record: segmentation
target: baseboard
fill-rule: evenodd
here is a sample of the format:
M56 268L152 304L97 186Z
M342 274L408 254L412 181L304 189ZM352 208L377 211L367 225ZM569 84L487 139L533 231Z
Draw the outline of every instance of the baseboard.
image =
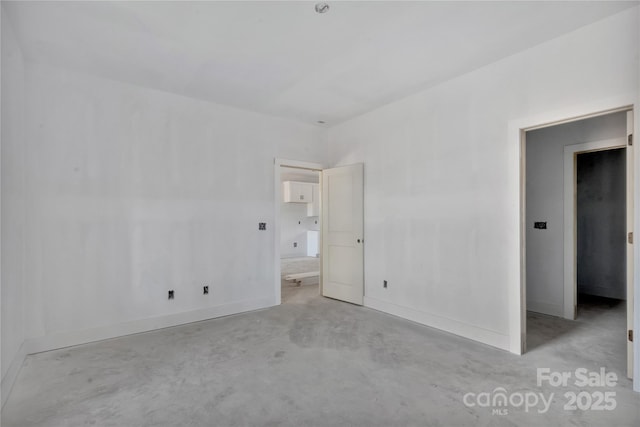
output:
M107 326L76 331L59 332L36 338L28 339L25 344L26 354L31 354L63 348L98 341L180 325L265 308L274 306L273 298L260 299L235 302L203 309L132 321Z
M3 407L9 396L12 388L17 378L27 354L26 345L24 341L11 361L9 368L1 381L1 406Z
M526 302L526 307L527 311L530 311L543 314L559 317L564 317L564 310L563 305L557 304L553 304L528 300Z
M429 313L364 296L364 306L409 320L466 338L496 347L505 350L510 351L510 338L508 334L502 334L497 332Z

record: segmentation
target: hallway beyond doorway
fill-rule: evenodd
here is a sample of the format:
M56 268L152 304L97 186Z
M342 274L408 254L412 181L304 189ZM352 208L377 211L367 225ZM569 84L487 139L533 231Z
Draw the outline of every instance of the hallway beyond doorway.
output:
M285 280L286 275L310 272L320 272L320 257L296 257L294 258L285 258L281 259L281 303L306 303L309 299L319 295L319 277L312 278L303 280L302 284L299 284L294 281L289 280Z

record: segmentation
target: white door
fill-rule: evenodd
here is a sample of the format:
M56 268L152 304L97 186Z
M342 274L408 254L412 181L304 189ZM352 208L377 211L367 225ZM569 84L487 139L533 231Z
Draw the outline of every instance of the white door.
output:
M627 286L627 331L633 331L634 307L634 272L633 239L634 235L630 234L628 241L626 255L627 274L626 278ZM634 172L633 165L633 145L627 144L626 151L627 182L626 189L626 199L627 211L626 215L627 229L628 233L633 233L634 225L633 217L634 213L633 204L633 181ZM633 345L628 332L627 337L627 376L633 379ZM627 111L627 130L628 142L631 142L633 131L633 111Z
M364 289L363 222L363 163L354 165L322 170L322 177L322 295L328 297L360 305L363 304Z

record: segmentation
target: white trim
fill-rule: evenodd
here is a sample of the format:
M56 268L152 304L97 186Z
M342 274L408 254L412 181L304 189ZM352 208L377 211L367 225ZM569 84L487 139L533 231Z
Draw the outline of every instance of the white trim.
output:
M12 388L16 380L27 355L27 348L25 342L23 342L11 361L7 371L1 382L1 391L2 395L1 405L3 408L8 398Z
M640 265L640 251L634 250L633 272L634 276L633 282L634 288L634 302L633 300L634 309L633 313L634 317L633 322L635 334L640 333L640 268L637 267ZM633 229L634 235L638 235L636 230L640 222L640 198L638 194L640 187L639 181L640 177L640 163L639 154L640 150L634 149L634 156L632 160L634 173L633 182L634 189L633 224ZM637 374L640 365L640 338L633 341L634 365ZM634 126L633 132L637 142L637 134L635 130L640 122L640 104L636 104L633 109L634 117ZM640 375L635 374L633 380L633 390L640 393ZM638 10L640 17L640 7Z
M519 355L523 353L526 340L524 336L526 325L526 312L523 316L526 293L521 292L521 286L525 281L524 243L523 218L521 214L524 210L524 188L524 179L520 176L525 167L523 150L524 142L521 142L521 128L517 127L510 128L510 132L515 131L514 139L515 143L508 145L509 172L507 182L509 194L513 195L512 201L509 206L512 220L505 224L507 232L510 258L506 261L508 290L508 307L509 351Z
M635 160L635 151L633 145L626 144L626 198L627 202L626 211L626 233L633 232L635 225L635 216L636 212L635 207L636 200L635 193L636 189L635 184L636 171ZM634 331L634 319L636 315L634 305L637 291L636 293L634 286L634 279L636 271L635 257L637 252L632 244L626 244L626 288L627 328ZM627 340L627 377L633 378L636 364L634 358L634 343ZM626 138L633 137L634 129L634 111L628 111L626 119ZM633 203L628 203L630 199Z
M274 297L273 305L281 305L281 279L280 250L280 236L281 232L280 215L280 201L282 200L281 167L288 167L312 170L320 172L325 168L322 164L309 162L274 158L274 165L274 240ZM321 285L321 276L320 278L320 287ZM321 181L321 174L319 178Z
M576 177L575 156L578 153L622 148L626 148L626 137L618 138L571 145L564 146L564 246L563 310L560 315L572 321L575 317L575 309L577 296L576 281L576 204L575 181Z
M510 338L508 334L503 334L498 332L437 315L407 307L401 306L364 295L364 306L430 327L457 335L468 339L490 345L507 351L511 351L510 344Z
M269 298L246 300L197 310L138 320L100 327L75 331L60 332L36 338L28 339L25 344L27 353L31 354L98 341L161 329L225 316L250 311L271 307L273 301Z
M325 168L322 164L310 162L283 159L279 158L275 158L274 162L276 166L281 167L289 167L293 168L306 169L320 172Z
M5 391L5 378L1 376L1 367L3 366L2 359L2 320L0 315L0 409L4 404L9 393ZM0 309L2 306L2 285L1 262L0 265ZM0 192L0 236L2 236L1 228L2 220L1 222L2 203L1 190ZM2 34L2 8L0 4L0 34ZM2 81L2 55L0 55L0 81ZM2 135L2 114L0 114L0 135ZM0 157L0 189L2 188L1 179L2 174L1 171L1 154ZM2 258L1 254L2 252L2 240L0 237L0 261ZM0 86L0 101L1 97L1 83ZM0 139L0 149L2 144ZM24 75L24 67L22 71ZM0 425L1 423L1 416L0 418Z
M513 180L514 185L518 183L517 191L519 195L519 202L515 211L519 221L512 224L512 231L517 241L512 243L512 249L521 255L517 261L519 270L510 273L510 283L526 283L526 226L525 222L526 204L526 160L525 156L526 140L526 132L519 129L520 143L511 147L511 154L516 161L512 163L514 168L519 167L513 172L518 178ZM526 352L526 322L527 318L526 311L526 292L520 292L520 288L510 287L508 292L510 327L509 325L510 343L510 351L516 354L521 355ZM517 162L519 158L519 166Z
M549 112L543 112L533 116L512 120L509 123L509 127L510 135L519 134L519 130L529 131L577 121L613 113L618 112L631 110L636 100L628 96L619 96L605 100L557 110Z

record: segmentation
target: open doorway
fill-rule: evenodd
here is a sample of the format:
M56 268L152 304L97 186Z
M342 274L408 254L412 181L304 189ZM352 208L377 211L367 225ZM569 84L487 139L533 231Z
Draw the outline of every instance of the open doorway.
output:
M318 295L358 305L364 304L364 164L360 163L325 169L321 165L313 163L280 159L274 160L275 207L275 248L274 252L275 272L275 305L283 303L283 280L295 283L311 298ZM300 273L282 271L283 266L281 254L289 254L290 247L298 248L300 243L296 240L281 239L282 219L281 213L283 203L293 203L293 199L302 205L306 205L306 216L301 212L296 214L298 219L294 219L294 225L303 226L303 221L320 230L316 260L312 260L315 246L315 235L312 239L304 238L308 251L304 258L319 269L313 271L305 262ZM318 175L317 197L314 198L314 177ZM316 286L303 288L305 282ZM312 185L310 194L307 186Z
M526 247L526 347L531 350L560 338L567 340L576 339L599 355L600 362L631 376L631 347L627 337L628 317L633 313L626 306L633 288L631 257L627 260L632 251L627 242L627 232L633 230L632 169L632 154L626 143L631 115L625 110L526 131L525 136L525 157L526 161L524 227Z
M624 314L624 302L627 298L626 290L626 169L625 148L613 148L604 150L581 152L575 155L576 181L576 261L577 318L584 316L586 309L596 306L614 308L618 307Z
M320 226L321 222L320 197L320 171L293 167L280 166L280 175L281 197L278 202L280 206L280 268L281 300L282 304L291 303L304 303L319 295L320 261Z

